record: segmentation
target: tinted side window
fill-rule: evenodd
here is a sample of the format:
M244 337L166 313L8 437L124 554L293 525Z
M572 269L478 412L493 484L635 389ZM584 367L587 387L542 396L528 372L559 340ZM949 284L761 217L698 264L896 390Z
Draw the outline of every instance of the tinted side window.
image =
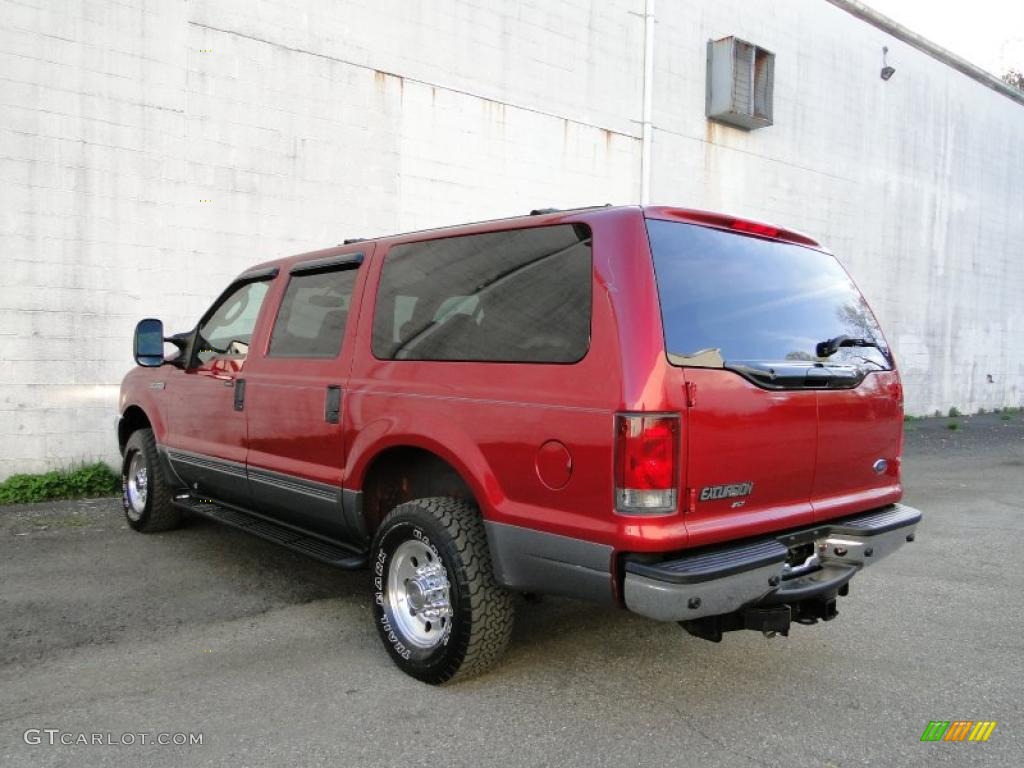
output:
M206 363L218 356L241 358L247 355L248 349L262 303L269 289L269 281L257 281L242 284L225 295L215 307L206 320L200 325L197 342L196 355L201 363Z
M312 357L323 358L336 357L340 351L354 286L358 271L354 268L309 274L291 275L272 332L268 356Z
M563 225L439 239L396 246L389 251L383 266L374 319L372 352L381 359L557 363L576 363L586 354L590 342L592 277L591 233L585 225Z

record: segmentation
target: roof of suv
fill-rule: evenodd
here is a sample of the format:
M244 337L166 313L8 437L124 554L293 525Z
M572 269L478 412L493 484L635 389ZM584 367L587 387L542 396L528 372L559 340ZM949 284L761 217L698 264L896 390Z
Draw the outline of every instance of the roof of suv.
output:
M743 234L796 244L822 250L821 244L809 236L800 232L727 214L670 206L620 206L602 205L565 209L537 209L530 214L384 235L368 238L352 238L339 245L271 260L253 266L242 273L258 272L274 267L285 268L301 262L347 253L358 252L365 243L402 239L426 233L441 235L469 234L504 229L509 225L528 223L532 226L559 222L567 216L575 217L584 212L593 215L617 213L624 211L639 211L647 218L682 222L730 230Z

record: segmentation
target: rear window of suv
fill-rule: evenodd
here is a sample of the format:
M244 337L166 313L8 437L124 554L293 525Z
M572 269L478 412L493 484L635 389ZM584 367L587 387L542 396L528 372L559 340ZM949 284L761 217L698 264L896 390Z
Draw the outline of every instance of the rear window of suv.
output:
M583 358L590 345L592 276L591 233L585 225L559 225L437 239L394 246L384 261L374 318L372 351L379 359L546 363L574 363Z
M868 305L835 257L814 249L696 225L649 219L647 223L660 299L667 351L675 364L718 367L723 364L798 361L826 362L888 369L892 366L883 336ZM817 355L817 344L842 336L867 340L880 346L841 347L825 359Z

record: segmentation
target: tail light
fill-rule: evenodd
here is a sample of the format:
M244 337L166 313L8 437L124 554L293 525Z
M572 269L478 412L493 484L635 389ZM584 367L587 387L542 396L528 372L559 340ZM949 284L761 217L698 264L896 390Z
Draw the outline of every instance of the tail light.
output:
M677 507L679 467L679 441L680 419L678 415L653 414L617 414L615 418L615 501L616 511L625 514L656 514L674 512Z

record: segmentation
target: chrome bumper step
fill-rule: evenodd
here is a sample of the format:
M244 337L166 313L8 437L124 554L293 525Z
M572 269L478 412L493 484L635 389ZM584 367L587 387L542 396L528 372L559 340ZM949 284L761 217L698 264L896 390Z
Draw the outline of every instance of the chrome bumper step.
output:
M895 505L799 530L738 544L704 549L665 561L649 562L639 556L627 556L625 563L624 599L628 610L662 621L684 621L729 613L756 604L774 605L812 599L840 583L844 586L856 572L883 559L908 541L913 541L916 528L922 516L920 511L902 504ZM790 548L813 543L813 553L799 569L787 565Z

